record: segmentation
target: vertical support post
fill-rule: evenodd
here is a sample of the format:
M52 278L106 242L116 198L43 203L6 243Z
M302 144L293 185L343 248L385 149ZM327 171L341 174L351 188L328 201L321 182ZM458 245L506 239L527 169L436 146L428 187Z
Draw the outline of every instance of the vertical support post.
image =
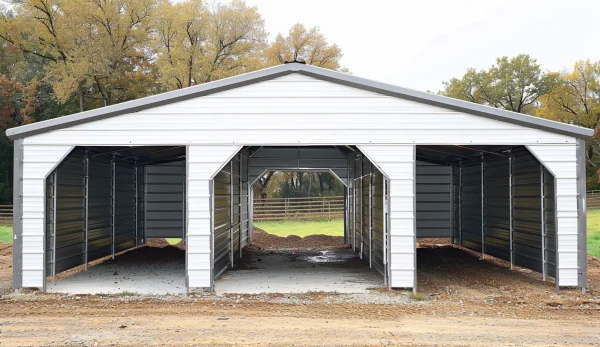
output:
M187 186L186 182L187 178L187 166L184 166L182 170L182 204L182 241L184 244L184 246L187 246L186 239L186 232L187 232L186 228L187 224L186 211L186 196L187 196L186 192Z
M234 265L234 232L233 228L234 222L234 191L233 170L233 157L229 163L230 175L230 265L232 269Z
M353 178L353 188L352 186L353 192L353 204L352 213L353 211L352 219L352 223L353 243L353 251L356 252L356 201L356 190L357 192L356 185L356 180L357 179Z
M57 221L56 223L57 215L57 188L58 168L54 170L53 185L53 225L52 229L53 233L52 242L52 282L56 281L55 280L56 272L56 249L57 227Z
M458 233L459 247L462 247L462 189L463 165L462 161L460 161L459 165L459 177L458 198Z
M86 149L85 160L85 175L84 182L85 186L84 191L84 248L84 271L87 271L88 267L88 250L89 228L89 155Z
M115 210L116 200L116 165L115 158L113 155L111 162L111 180L112 184L111 185L111 244L112 260L115 256L115 214L116 208Z
M510 269L513 270L514 261L513 238L513 229L514 231L513 224L513 161L512 150L509 157L509 239L510 261Z
M373 167L371 162L369 165L369 267L372 268L372 253L373 243L372 239L373 231Z
M387 207L388 203L387 188L387 180L384 176L383 181L383 207L382 211L383 229L382 242L383 240L383 249L384 281L384 285L387 285L388 279L388 269L387 253L388 255L387 249L388 245L387 238L388 229L387 231Z
M485 164L484 157L482 157L481 166L481 258L485 260L485 220L484 207L485 203L484 182L484 176Z
M239 156L240 167L239 172L240 172L239 177L239 216L240 216L238 228L239 230L239 249L240 259L242 256L242 251L243 247L242 240L242 222L243 208L242 210L243 203L242 205L243 197L243 155L240 151Z
M144 175L144 182L143 203L144 210L143 214L144 222L143 221L144 234L142 240L143 245L146 241L147 229L147 210L148 201L147 196L148 178L147 169L147 165L144 165L143 173Z
M13 287L16 294L23 285L23 199L23 139L14 140L13 157ZM45 282L46 272L46 243L44 240L44 251L43 258L44 268L43 275L44 279L43 284L43 290L45 293L46 280ZM44 199L44 211L46 211L46 199ZM44 236L46 236L46 232L44 224Z
M254 197L253 187L249 181L248 186L248 193L249 213L248 234L248 243L252 244L253 228L253 195Z
M360 214L360 228L361 238L360 253L359 255L360 259L363 259L364 246L364 212L363 214L364 208L364 198L363 183L364 177L363 158L361 155L360 169L361 167L360 182L360 209L361 207Z
M390 215L391 203L391 181L388 179L386 179L387 195L387 203L385 208L386 220L386 226L387 232L386 236L387 244L387 269L388 289L390 290L392 289L391 268L391 219Z
M545 202L544 181L545 183L544 174L544 166L540 162L540 202L541 234L541 240L542 276L542 280L546 282L546 256L545 243L546 239L545 216Z
M578 284L584 294L588 287L587 260L587 222L586 217L587 213L586 200L586 179L585 140L581 139L577 139L577 170L577 201L578 219L577 223L578 237L577 243L578 247ZM557 260L558 258L558 251L557 253Z
M138 241L138 214L139 206L138 191L139 187L138 182L138 169L137 162L134 162L134 173L135 177L134 180L135 188L134 193L135 191L135 198L134 196L135 202L134 204L135 208L135 246L137 247L139 246Z
M213 292L214 290L215 273L214 268L214 261L215 257L214 253L214 241L215 223L214 208L215 204L214 199L214 179L211 179L209 185L209 193L210 197L209 201L210 217L210 259L211 257L210 264L210 291Z
M454 227L454 165L450 165L450 193L449 200L450 198L449 211L450 215L449 217L450 225L449 232L449 236L451 244L454 244L454 233L453 235Z

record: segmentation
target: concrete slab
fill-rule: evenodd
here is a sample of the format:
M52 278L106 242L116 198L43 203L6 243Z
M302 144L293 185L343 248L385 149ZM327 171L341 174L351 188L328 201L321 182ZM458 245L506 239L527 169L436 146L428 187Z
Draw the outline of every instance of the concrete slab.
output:
M145 247L125 253L115 258L88 268L88 269L52 283L48 283L46 288L48 292L76 294L112 294L121 293L125 291L142 294L154 294L158 295L187 293L185 282L185 262L184 251L176 250L167 250L159 248ZM144 253L150 253L149 249L155 256L149 259ZM180 256L168 253L180 252Z
M220 293L245 293L249 294L268 293L303 293L311 291L337 292L344 293L365 293L372 289L383 287L383 276L374 269L370 269L367 262L360 260L358 254L354 253L349 249L333 249L335 250L298 252L293 250L268 252L262 251L244 250L244 259L240 265L221 276L215 283L215 292Z

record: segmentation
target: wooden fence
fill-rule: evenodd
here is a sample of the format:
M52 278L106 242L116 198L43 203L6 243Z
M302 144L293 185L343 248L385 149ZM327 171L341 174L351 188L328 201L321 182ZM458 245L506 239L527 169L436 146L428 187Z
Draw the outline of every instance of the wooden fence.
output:
M13 216L13 206L11 205L0 205L0 222L6 223L7 222L12 222Z
M333 196L331 197L290 198L280 198L254 199L253 206L253 215L254 221L272 221L295 220L328 219L344 218L344 196Z
M600 208L600 190L595 190L591 191L587 191L587 198L586 202L588 210L589 209L596 209Z

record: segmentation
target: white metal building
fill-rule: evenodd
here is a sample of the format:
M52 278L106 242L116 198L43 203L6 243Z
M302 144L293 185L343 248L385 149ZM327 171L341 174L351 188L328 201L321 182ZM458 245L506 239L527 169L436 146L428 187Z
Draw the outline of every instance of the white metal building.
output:
M186 244L186 283L189 289L211 289L216 278L243 257L243 246L252 241L252 183L268 169L329 170L347 185L345 238L380 273L390 287L416 289L416 237L450 237L453 243L557 278L557 286L586 286L585 140L593 134L591 130L376 82L295 62L222 80L8 130L7 135L14 140L14 287L45 287L48 276L142 244L149 237L184 237Z

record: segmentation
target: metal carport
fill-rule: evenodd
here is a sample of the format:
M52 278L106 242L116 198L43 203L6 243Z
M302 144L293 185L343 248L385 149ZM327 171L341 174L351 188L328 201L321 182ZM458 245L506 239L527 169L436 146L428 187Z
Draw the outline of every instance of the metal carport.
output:
M391 287L416 288L415 240L419 232L418 172L425 166L418 165L420 158L447 165L452 178L461 182L452 189L453 202L460 195L460 219L455 206L452 216L453 239L462 235L461 246L476 249L483 245L485 253L504 256L511 253L514 261L551 275L552 269L558 269L558 286L577 286L586 289L585 224L585 140L593 134L591 130L376 82L345 74L296 63L292 63L163 94L7 130L7 135L15 141L14 212L14 287L43 287L47 255L45 247L49 219L46 212L48 177L74 148L107 147L185 147L186 226L187 288L211 288L215 272L212 249L216 191L212 187L215 178L239 152L251 147L330 146L356 149L361 155L361 163L354 162L353 182L363 185L354 184L348 195L353 200L369 200L369 192L382 192L383 203L373 202L373 207L389 213L381 222L387 231L381 262L387 264L386 276ZM546 197L536 196L541 210L528 210L530 190L521 197L519 188L500 190L512 177L503 160L493 161L498 156L491 153L482 160L465 158L457 163L462 146L496 153L501 146L515 150L512 160L513 180L523 180L531 189L539 182ZM355 209L347 216L354 219L349 225L365 227L365 220L372 221L367 209ZM422 148L442 145L451 159L425 158ZM555 235L555 246L549 238L542 253L527 243L542 234ZM506 242L506 212L513 214L511 252ZM507 194L513 206L491 206L492 197ZM536 160L522 160L516 152L524 150ZM553 248L556 254L556 264L552 264L552 254L545 253ZM478 206L483 208L483 221L477 216ZM486 188L486 182L504 181ZM533 253L544 257L544 264ZM554 195L553 206L547 197ZM534 167L540 175L533 175Z

